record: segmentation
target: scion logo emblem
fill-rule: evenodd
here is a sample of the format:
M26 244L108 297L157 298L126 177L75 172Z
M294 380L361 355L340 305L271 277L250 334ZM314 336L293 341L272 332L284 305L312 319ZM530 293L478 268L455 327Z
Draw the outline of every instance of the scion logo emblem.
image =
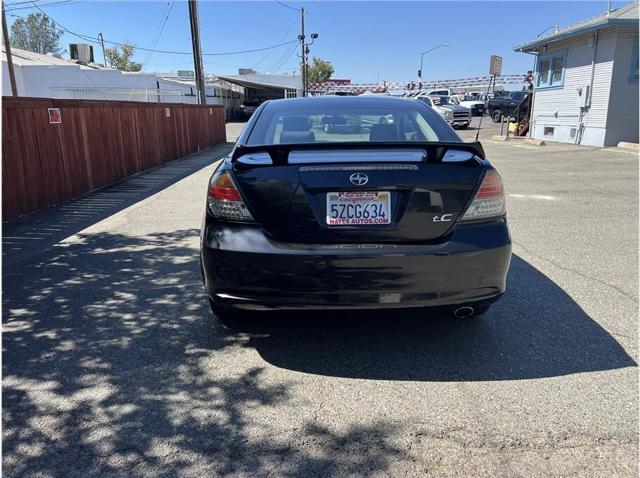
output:
M355 185L359 186L363 186L367 184L369 180L368 176L367 175L363 173L358 172L350 175L349 178L350 182Z

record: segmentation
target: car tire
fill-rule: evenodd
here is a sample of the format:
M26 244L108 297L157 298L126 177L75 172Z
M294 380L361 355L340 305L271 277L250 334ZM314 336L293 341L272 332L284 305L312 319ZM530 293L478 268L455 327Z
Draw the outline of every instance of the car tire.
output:
M467 129L469 127L469 123L466 123L461 126L460 125L460 129Z
M491 113L491 115L492 121L495 123L499 123L501 120L503 115L501 111L502 110L496 110Z

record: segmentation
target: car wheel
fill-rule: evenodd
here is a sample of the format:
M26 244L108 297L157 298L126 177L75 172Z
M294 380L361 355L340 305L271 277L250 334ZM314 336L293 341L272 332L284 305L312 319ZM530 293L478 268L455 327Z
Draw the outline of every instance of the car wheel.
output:
M469 125L469 123L466 123L464 124L459 128L463 129L467 129Z
M498 123L501 121L502 117L502 112L499 110L495 110L492 114L492 120L494 123Z

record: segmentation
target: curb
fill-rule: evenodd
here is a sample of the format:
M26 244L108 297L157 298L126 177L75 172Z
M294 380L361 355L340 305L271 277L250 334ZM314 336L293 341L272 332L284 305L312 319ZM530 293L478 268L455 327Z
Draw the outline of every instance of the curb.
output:
M640 151L640 146L638 143L624 142L619 142L617 145L618 148L632 150L636 151Z
M490 138L494 141L507 141L509 137L500 135L495 135Z
M546 146L546 142L544 140L530 139L526 139L525 138L524 143L533 145L538 146Z

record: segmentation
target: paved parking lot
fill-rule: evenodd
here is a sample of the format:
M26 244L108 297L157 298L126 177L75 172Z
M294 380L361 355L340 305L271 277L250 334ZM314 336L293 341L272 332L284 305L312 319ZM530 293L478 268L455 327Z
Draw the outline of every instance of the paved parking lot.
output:
M232 334L216 325L201 289L198 267L198 231L204 207L204 193L213 162L229 148L229 144L179 161L4 228L3 459L5 476L175 475L298 476L637 476L637 383L638 157L629 152L562 145L536 146L488 141L496 127L485 119L485 149L505 179L514 252L506 296L478 321L458 321L419 313L369 314L320 314L273 319L246 333ZM461 133L466 140L476 133L471 129ZM242 126L231 125L230 137Z

